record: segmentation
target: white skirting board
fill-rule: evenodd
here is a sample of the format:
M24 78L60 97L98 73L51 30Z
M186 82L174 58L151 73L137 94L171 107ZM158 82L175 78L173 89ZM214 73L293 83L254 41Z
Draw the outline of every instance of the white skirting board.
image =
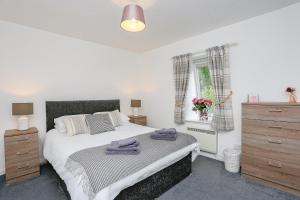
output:
M5 169L0 169L0 176L4 175L5 173Z

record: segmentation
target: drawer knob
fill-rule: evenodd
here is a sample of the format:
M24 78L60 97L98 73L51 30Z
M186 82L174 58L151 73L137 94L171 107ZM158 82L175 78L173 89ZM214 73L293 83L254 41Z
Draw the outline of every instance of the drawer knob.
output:
M282 144L282 140L268 139L269 144L270 143L277 144Z
M28 162L27 164L22 166L18 166L17 169L25 169L29 168L30 164Z
M20 155L25 155L30 153L28 152L18 152L15 154Z
M283 112L283 110L279 109L271 109L273 110L269 110L269 112Z
M282 166L281 162L277 161L269 161L268 164L269 166L278 168L282 168Z
M268 128L277 129L282 129L284 127L280 126L271 126Z
M30 137L25 137L23 138L17 138L16 141L19 142L29 141L30 139Z

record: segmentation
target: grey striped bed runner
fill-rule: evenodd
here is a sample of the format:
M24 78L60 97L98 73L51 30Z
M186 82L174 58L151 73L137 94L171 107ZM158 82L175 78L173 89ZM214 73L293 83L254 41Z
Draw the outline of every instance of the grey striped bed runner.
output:
M158 160L172 153L196 142L195 138L189 135L181 133L177 133L177 140L175 141L154 140L150 138L150 133L140 135L134 137L140 142L140 147L141 153L137 155L106 155L105 150L108 145L100 146L81 150L70 155L64 167L76 177L81 177L81 184L84 192L88 195L90 199L93 199L98 192L104 188L128 176L137 172Z

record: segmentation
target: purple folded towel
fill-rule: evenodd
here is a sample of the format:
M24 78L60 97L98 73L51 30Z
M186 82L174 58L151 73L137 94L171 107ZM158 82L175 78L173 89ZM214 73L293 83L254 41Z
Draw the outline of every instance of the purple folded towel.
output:
M111 151L129 151L134 150L132 151L139 149L139 147L120 147L108 146L106 149L106 150Z
M154 132L157 134L171 134L169 135L173 134L176 134L176 129L174 128L167 128L169 129L164 128L163 129L157 130Z
M155 140L160 140L175 141L177 138L177 136L169 137L159 136L155 135L151 135L150 137Z
M121 149L125 148L129 148L138 147L139 146L139 142L134 143L129 145L123 146L114 145L110 145L110 147Z
M116 147L120 147L118 148L125 147L136 147L140 144L139 143L135 138L129 138L120 140L116 141L112 141L111 143L111 146Z
M109 155L114 155L118 154L127 155L135 155L140 153L140 149L138 148L139 144L139 142L134 138L129 138L125 139L116 141L112 141L110 145L106 149L106 154Z
M177 137L176 129L175 128L171 128L169 129L161 129L156 131L150 135L151 138L157 140L162 140L175 141Z
M155 140L168 140L172 141L176 140L177 136L177 134L171 135L173 136L169 135L162 135L153 133L153 134L150 135L151 138Z

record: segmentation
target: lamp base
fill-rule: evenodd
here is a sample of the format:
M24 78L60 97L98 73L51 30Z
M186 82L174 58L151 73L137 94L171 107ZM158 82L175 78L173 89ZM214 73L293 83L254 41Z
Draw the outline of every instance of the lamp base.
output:
M134 108L132 109L133 113L133 116L139 116L139 109L138 108Z
M29 128L29 120L27 116L22 116L17 119L18 124L18 128L16 129L21 130L28 130Z

